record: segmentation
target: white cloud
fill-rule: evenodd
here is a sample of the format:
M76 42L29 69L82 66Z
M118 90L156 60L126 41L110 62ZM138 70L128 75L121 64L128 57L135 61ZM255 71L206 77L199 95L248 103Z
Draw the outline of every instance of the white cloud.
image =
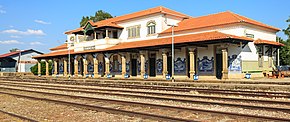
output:
M20 36L12 35L11 34L10 38L20 38Z
M41 30L37 30L27 29L27 31L22 31L14 29L8 29L10 30L5 30L1 32L4 33L12 34L25 35L47 35Z
M41 24L46 24L44 25L51 24L50 22L46 22L41 20L34 20L34 22Z
M5 10L1 10L0 8L0 14L5 14L7 12Z
M20 36L16 36L13 35L9 37L12 38L17 38L15 39L22 38Z
M23 42L20 42L16 40L6 40L4 41L0 41L0 44L23 44Z
M7 12L1 8L3 8L4 7L0 5L0 14L5 14Z
M30 42L30 45L45 45L43 43L36 41L34 42Z

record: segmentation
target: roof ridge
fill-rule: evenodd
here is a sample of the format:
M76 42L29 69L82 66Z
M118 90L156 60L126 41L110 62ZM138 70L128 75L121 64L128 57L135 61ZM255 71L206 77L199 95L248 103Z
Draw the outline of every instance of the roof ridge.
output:
M194 19L204 17L215 15L225 13L228 11L223 11L221 12L213 13L205 15L194 17L191 18Z
M162 11L164 10L162 9L167 9L171 11L175 12L179 14L181 14L188 17L192 17L188 15L177 11L175 10L173 10L169 8L162 6L160 6ZM165 11L165 13L166 13L166 12Z
M242 17L237 16L239 15L235 13L230 11L226 11L228 12L233 16L237 18L239 21L237 22L243 22L246 21L241 18Z
M145 9L138 11L126 14L125 14L111 18L99 21L96 22L99 22L106 21L115 19L128 15L137 13L149 10L158 8L159 7L163 7L161 6L156 6L158 7L154 7L146 9Z
M248 17L238 14L234 13L234 14L240 18L241 17L245 18L249 20L251 20L249 21L247 21L242 19L243 21L251 24L254 24L250 22L251 21L257 22L258 23L264 25L269 27L267 28L271 27L269 28L279 29L280 31L280 29L275 27L261 22L254 19L252 19Z

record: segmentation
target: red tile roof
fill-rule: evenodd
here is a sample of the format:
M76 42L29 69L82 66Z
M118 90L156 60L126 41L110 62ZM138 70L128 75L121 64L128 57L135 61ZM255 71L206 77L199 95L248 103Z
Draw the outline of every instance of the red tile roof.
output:
M34 58L41 58L48 57L59 56L68 55L68 50L64 50L66 51L61 51L51 52L46 54L35 56L32 57ZM73 54L74 52L74 50L70 50L70 53Z
M259 45L265 44L266 45L280 46L284 46L284 44L278 42L266 40L258 39L259 40L255 40L254 43L254 44Z
M106 21L117 22L126 20L135 18L144 16L158 13L167 14L180 17L183 18L187 18L191 17L187 15L179 12L177 12L173 10L166 8L162 6L158 6L158 7L151 8L146 10L136 12L129 14L125 14L127 15L120 16L105 20Z
M16 52L11 52L4 54L0 55L0 58L8 57L14 55L18 54L17 55L21 52L19 51L14 51Z
M223 12L215 14L214 14L198 17L187 19L184 20L178 23L178 26L174 28L175 33L176 32L180 31L197 29L201 28L217 26L222 25L230 24L245 23L251 24L267 28L277 31L281 30L280 29L270 26L254 20L248 18L234 13L229 11L225 11L227 12ZM171 28L170 28L166 30L162 32L160 33L162 34L167 33L171 33Z
M187 35L177 36L174 37L174 44L189 43L196 42L194 43L202 42L217 41L221 42L221 39L231 39L229 38L244 40L249 41L253 41L253 39L245 37L241 37L233 35L221 33L222 32L212 31L214 32L209 32L194 34ZM152 40L137 41L131 42L121 43L117 45L106 49L106 51L108 50L127 49L133 48L148 47L156 46L167 45L172 43L172 37L165 37L167 38L150 39Z
M214 32L209 32L194 34L187 35L177 36L174 37L174 42L175 44L190 43L209 42L214 42L218 43L222 42L222 39L236 39L248 41L253 41L253 39L245 37L241 37L228 34L220 33L222 32L212 31ZM92 50L76 52L71 52L71 54L80 54L92 52L97 52L110 51L124 49L129 49L145 47L159 46L171 44L172 38L170 37L165 37L167 38L163 38L153 39L141 41L127 42L121 43L112 47L111 47L104 49ZM68 53L68 51L57 51L59 52L55 52L46 54L40 56L36 56L33 58L37 58L53 56L67 55Z
M16 52L11 52L0 55L0 59L1 58L7 57L15 55L19 55L20 51L14 51ZM27 49L29 50L25 50L21 51L21 53L29 51L33 51L39 53L39 54L43 54L43 53L36 51L32 49Z
M49 49L52 51L63 49L67 49L67 44L63 44L56 47L52 48Z
M71 34L77 32L79 32L85 30L81 27L76 29L67 31L66 30L65 34Z
M190 16L175 11L164 7L163 6L159 6L157 7L156 7L141 11L133 13L120 16L104 20L96 22L95 23L91 22L91 24L95 27L103 27L107 26L111 27L124 28L116 24L116 22L124 21L130 19L131 19L148 15L159 13L166 14L183 18L189 18ZM65 32L65 34L69 34L81 31L83 30L79 28L77 29Z

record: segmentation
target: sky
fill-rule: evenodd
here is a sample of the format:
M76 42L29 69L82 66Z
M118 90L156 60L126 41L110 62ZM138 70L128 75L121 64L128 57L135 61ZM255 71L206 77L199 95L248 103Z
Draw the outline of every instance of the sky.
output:
M0 0L0 54L8 53L11 48L17 48L22 50L33 49L44 53L48 53L50 48L63 44L66 39L65 31L78 28L82 16L94 15L96 11L101 10L105 11L114 16L119 16L158 6L163 6L176 11L195 17L226 11L230 11L278 28L283 29L287 28L288 24L285 22L290 16L290 0L102 0L104 1L98 0ZM282 32L278 32L277 35L285 39L287 38Z

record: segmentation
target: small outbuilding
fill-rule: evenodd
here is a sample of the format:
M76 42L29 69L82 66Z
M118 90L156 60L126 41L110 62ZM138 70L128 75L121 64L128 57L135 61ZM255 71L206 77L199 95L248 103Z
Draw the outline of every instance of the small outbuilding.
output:
M11 52L0 55L0 72L30 72L30 68L36 64L37 64L37 60L32 58L32 56L35 56L43 54L43 53L40 52L32 49L27 49L29 50L26 50Z

